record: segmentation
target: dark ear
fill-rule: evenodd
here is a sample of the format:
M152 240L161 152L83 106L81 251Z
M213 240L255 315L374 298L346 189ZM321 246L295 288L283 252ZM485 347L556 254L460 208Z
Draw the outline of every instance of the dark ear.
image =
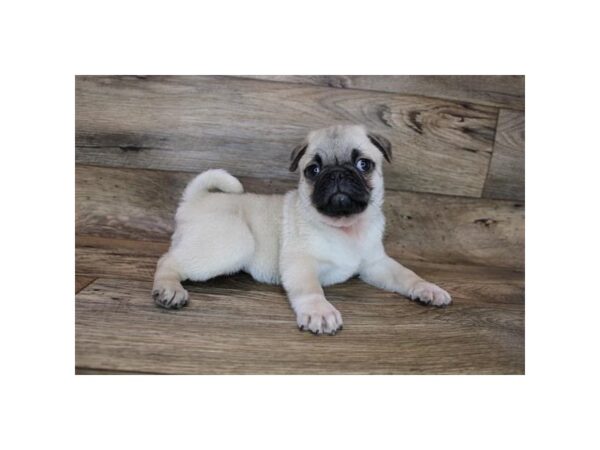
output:
M392 158L391 145L390 141L386 138L380 135L373 133L368 133L368 137L372 144L376 146L380 150L387 161L390 162Z
M308 144L307 142L304 142L293 149L291 156L291 164L289 168L290 172L294 172L297 168L300 160L306 151Z

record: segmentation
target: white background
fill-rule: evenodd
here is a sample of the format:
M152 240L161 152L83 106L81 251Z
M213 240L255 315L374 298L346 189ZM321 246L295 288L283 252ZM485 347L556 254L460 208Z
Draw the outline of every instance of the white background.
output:
M256 1L185 2L107 1L98 2L3 2L0 7L2 146L1 156L2 266L0 444L2 448L114 449L119 448L280 448L437 448L484 449L529 448L598 448L598 267L598 119L598 17L588 2L463 1L443 2L325 1L279 2ZM526 376L233 376L110 377L74 376L74 74L526 74Z

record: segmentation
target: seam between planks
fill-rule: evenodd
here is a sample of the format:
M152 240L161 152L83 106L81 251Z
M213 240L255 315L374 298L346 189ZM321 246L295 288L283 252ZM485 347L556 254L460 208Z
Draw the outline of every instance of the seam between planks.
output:
M488 162L488 167L485 180L483 186L481 196L482 199L505 201L513 201L525 205L525 196L522 200L499 196L483 196L490 180L490 172L491 166L496 155L498 131L500 123L499 121L502 110L516 112L522 114L525 119L525 110L517 110L509 108L499 108L498 110L496 124L495 126L494 139L492 146L492 151L491 156ZM525 173L523 173L523 194L525 194L526 183L525 182ZM525 171L525 156L523 152L523 168Z
M499 122L500 114L500 109L498 109L496 115L496 121L494 129L494 137L492 147L492 151L488 163L487 167L486 174L479 198L484 198L483 193L485 192L485 188L489 179L491 166L494 156L496 148Z

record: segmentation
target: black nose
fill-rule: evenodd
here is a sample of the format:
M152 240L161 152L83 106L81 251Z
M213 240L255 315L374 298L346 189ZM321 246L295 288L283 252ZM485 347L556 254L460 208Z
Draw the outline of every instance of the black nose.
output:
M332 170L328 175L329 180L334 181L340 181L348 177L346 171L342 170Z

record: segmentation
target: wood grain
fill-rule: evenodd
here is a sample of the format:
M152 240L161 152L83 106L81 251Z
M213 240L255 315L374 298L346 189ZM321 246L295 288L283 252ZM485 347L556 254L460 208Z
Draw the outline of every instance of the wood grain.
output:
M401 259L476 264L522 269L524 265L524 204L507 201L453 197L394 191L387 191L384 212L388 221L385 240L388 252ZM76 234L100 236L123 239L165 242L169 240L174 226L173 218L183 187L194 175L181 172L121 169L78 165L76 169ZM242 179L247 191L282 193L294 186L293 182L253 179ZM78 259L84 258L84 252L79 252Z
M76 80L76 162L106 166L190 171L194 173L219 166L241 176L288 180L294 180L298 176L287 171L291 149L301 141L308 131L330 125L344 123L361 123L389 138L394 148L394 163L385 167L387 188L477 197L481 195L491 155L497 116L497 108L456 101L362 90L339 89L303 84L272 82L231 77L165 77L79 76Z
M135 372L129 371L124 371L108 370L88 368L76 367L75 372L76 375L145 375L149 374L151 375L156 373Z
M493 155L483 193L483 197L490 198L499 198L523 201L525 197L525 118L524 112L505 110L500 110Z
M76 272L81 275L91 275L95 277L120 278L139 280L152 280L158 259L164 253L168 250L169 242L136 241L80 235L76 237Z
M83 368L110 371L209 374L238 373L286 373L309 374L352 373L382 374L403 373L503 373L523 374L524 370L523 303L486 303L474 297L466 303L457 298L453 306L443 309L425 307L382 291L363 289L357 280L328 289L327 296L343 313L345 328L339 335L317 337L297 331L292 312L280 287L261 285L259 290L241 289L233 283L219 286L220 281L188 286L192 301L186 309L175 312L157 308L149 298L150 282L99 279L76 296L76 365Z
M485 303L523 303L524 273L511 269L470 265L433 263L406 259L401 262L425 278L440 284L450 291L457 298L467 302L472 298ZM76 267L77 273L95 277L147 281L152 281L157 260L167 248L168 243L154 243L146 241L136 241L80 236L77 241L76 258ZM203 285L208 289L232 289L234 294L236 290L242 292L250 290L258 291L273 288L258 283L243 274L233 277L220 277L207 284L198 284L201 290ZM365 285L360 287L365 295L372 295L375 289ZM343 286L335 289L344 290ZM357 286L352 284L352 290Z
M263 80L316 85L350 89L364 89L411 95L416 95L448 99L514 109L523 110L525 101L525 77L520 75L514 76L479 76L475 75L445 76L414 76L382 75L376 76L354 75L349 76L337 75L296 76L292 75L281 76L261 75L248 77Z
M78 275L76 275L75 278L75 293L79 292L88 285L96 279L94 277L90 277Z
M524 218L525 212L524 204L511 201L472 199L400 192L389 192L386 197L384 211L387 222L384 240L387 251L399 259L415 259L424 261L487 265L512 268L521 270L524 268L525 228Z

